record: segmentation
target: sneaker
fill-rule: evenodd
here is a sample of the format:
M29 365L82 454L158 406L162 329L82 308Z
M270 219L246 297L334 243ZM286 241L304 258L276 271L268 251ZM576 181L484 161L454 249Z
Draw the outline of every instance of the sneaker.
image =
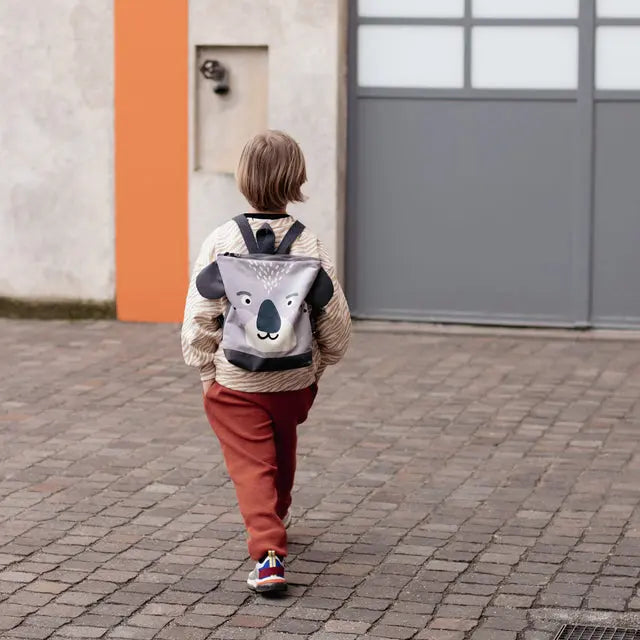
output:
M269 551L266 556L261 562L257 562L255 567L248 576L247 583L250 589L260 593L283 591L287 589L287 585L284 573L284 561L273 551Z

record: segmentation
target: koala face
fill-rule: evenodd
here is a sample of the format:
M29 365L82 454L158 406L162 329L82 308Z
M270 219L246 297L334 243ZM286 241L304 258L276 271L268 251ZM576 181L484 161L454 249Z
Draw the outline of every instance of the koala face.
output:
M223 255L200 272L196 279L196 287L201 296L207 299L227 298L230 306L226 319L222 345L225 351L247 352L260 358L273 359L308 354L312 343L311 313L326 306L333 294L332 281L316 259L310 258L282 256L272 258L245 256Z
M273 296L267 297L262 290L256 295L249 291L242 290L237 292L233 301L233 305L239 324L243 327L247 344L257 351L265 353L273 353L290 351L295 348L297 341L294 326L292 322L301 303L299 294L294 292L286 295Z

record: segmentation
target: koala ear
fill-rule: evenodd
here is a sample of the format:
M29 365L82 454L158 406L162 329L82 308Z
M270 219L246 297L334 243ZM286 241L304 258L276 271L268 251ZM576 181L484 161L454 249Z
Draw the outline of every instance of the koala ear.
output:
M315 280L306 298L306 302L314 309L321 309L325 307L334 295L334 289L332 281L324 269L321 268L317 275Z
M219 299L225 296L225 290L218 264L214 261L201 271L196 278L196 287L201 296L208 299Z

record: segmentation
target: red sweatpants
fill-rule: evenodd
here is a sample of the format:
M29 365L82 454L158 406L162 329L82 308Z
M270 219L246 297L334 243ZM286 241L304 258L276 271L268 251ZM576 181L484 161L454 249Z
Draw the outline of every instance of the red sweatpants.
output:
M272 393L249 393L232 390L215 383L205 396L205 410L210 423L220 443L228 472L235 486L238 502L249 536L248 546L251 557L258 562L271 549L281 556L287 556L286 532L281 520L286 514L291 504L291 496L296 466L297 426L305 421L316 395L317 386L295 391Z

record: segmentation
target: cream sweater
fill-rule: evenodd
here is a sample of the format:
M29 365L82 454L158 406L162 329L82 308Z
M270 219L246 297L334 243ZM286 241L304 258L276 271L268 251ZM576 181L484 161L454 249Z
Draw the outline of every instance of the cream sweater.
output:
M334 295L318 318L316 336L313 346L313 366L280 372L249 372L227 362L222 349L218 349L222 336L222 330L217 318L225 313L228 305L226 298L219 300L209 300L202 297L196 289L195 280L200 271L224 252L246 254L247 250L241 234L235 222L229 221L211 233L204 242L194 267L187 297L181 336L183 356L187 365L199 367L202 381L214 380L227 388L248 392L273 392L303 389L317 382L326 367L339 361L347 349L351 330L350 314L344 294L336 277L335 269L318 238L306 228L291 247L291 254L309 256L319 259L324 269L333 281ZM273 219L248 217L254 233L267 221L275 233L276 247L295 220L290 216Z

